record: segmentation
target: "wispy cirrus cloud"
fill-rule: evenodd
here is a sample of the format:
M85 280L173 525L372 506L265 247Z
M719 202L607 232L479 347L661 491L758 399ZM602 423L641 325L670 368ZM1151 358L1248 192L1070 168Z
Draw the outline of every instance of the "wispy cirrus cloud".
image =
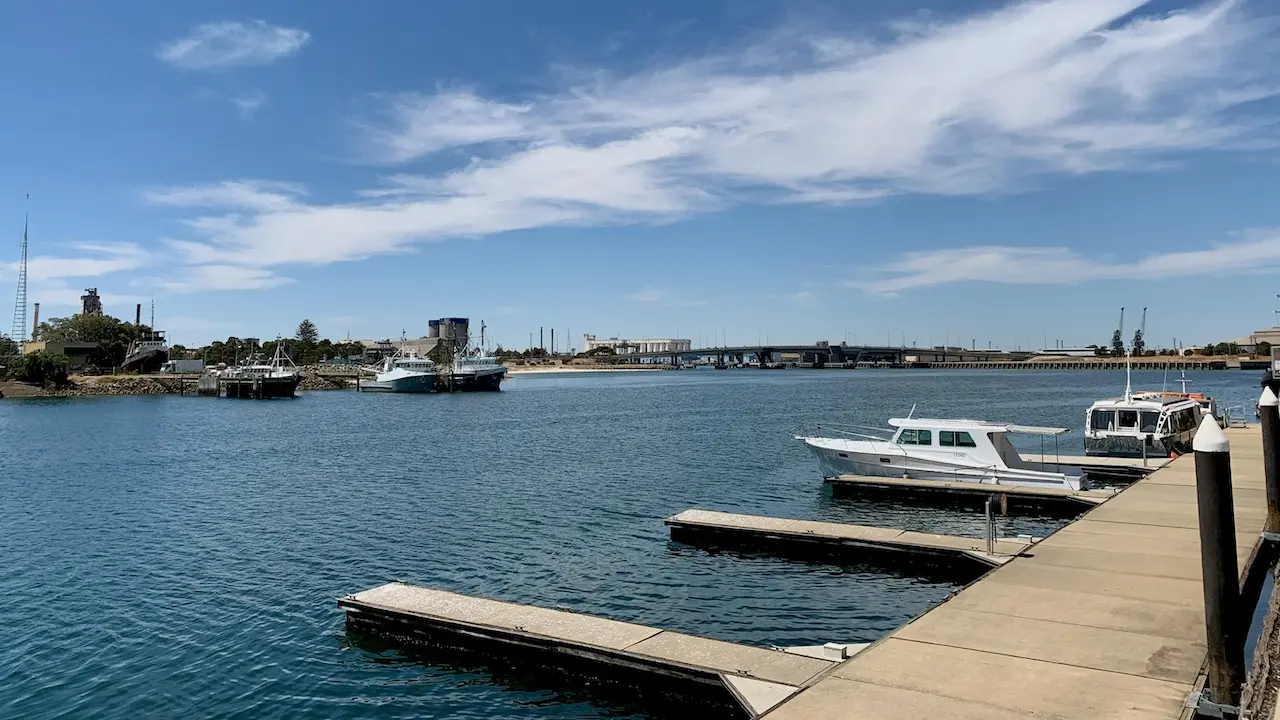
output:
M660 305L668 307L688 307L703 306L709 304L705 300L685 298L677 295L666 288L650 285L646 285L640 290L625 296L630 300L641 303Z
M187 35L162 44L155 53L159 59L180 69L189 70L204 70L216 68L238 66L266 65L297 52L309 42L310 34L304 30L271 25L260 19L249 22L217 22L198 25Z
M270 288L292 283L292 279L277 275L269 270L260 268L226 264L206 264L182 268L176 275L159 280L159 285L167 290L178 293L214 290L249 290Z
M1239 240L1202 249L1173 252L1157 251L1138 257L1086 257L1067 247L1044 247L980 246L910 253L872 271L881 279L845 283L874 294L894 294L913 289L964 282L976 282L1023 285L1069 285L1102 280L1155 280L1171 278L1252 273L1280 268L1280 230L1259 230L1247 233Z
M238 110L242 118L248 120L253 118L262 107L266 104L268 99L266 94L258 90L251 90L242 94L230 97L229 100Z
M381 186L354 188L351 201L315 202L295 185L254 181L219 182L152 192L151 201L192 210L185 222L192 235L169 241L193 262L264 268L290 264L322 264L410 250L418 242L542 227L664 222L748 202L833 203L870 202L901 194L963 195L1014 192L1037 178L1126 170L1153 170L1179 160L1186 151L1272 147L1277 129L1254 101L1275 96L1280 85L1274 32L1277 20L1230 0L1170 13L1150 12L1142 0L1047 0L1017 3L966 17L903 22L861 34L783 30L770 40L735 52L687 59L629 75L582 73L553 91L532 96L490 97L465 86L379 97L378 108L360 121L362 160L399 167ZM426 158L436 170L425 172L415 164Z

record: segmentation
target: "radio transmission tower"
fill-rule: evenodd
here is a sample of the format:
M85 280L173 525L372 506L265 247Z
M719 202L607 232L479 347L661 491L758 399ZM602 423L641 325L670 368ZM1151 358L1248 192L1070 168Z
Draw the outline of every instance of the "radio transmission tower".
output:
M11 339L19 344L19 353L23 352L26 337L27 309L27 270L28 248L28 220L24 215L24 230L22 242L18 276L18 280Z

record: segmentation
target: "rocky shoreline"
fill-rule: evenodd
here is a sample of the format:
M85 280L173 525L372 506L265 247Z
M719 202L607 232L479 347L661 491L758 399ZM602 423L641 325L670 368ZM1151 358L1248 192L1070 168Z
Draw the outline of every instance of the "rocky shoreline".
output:
M138 376L73 376L68 386L61 388L46 388L13 380L0 381L0 398L65 397L127 396L195 394L198 376L190 374L173 376L144 375ZM304 372L298 389L310 391L355 389L355 374Z

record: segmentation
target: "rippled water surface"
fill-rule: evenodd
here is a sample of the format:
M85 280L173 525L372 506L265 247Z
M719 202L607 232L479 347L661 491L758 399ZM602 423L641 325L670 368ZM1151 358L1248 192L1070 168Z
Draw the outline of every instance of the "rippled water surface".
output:
M557 606L744 643L774 645L872 641L944 598L955 586L944 580L867 567L804 563L747 553L711 553L669 542L662 517L693 507L981 535L977 514L832 500L793 433L825 423L881 425L918 403L917 415L975 417L1073 428L1063 452L1079 452L1084 409L1094 399L1121 391L1122 373L1016 373L937 371L712 371L516 377L498 394L406 396L330 392L271 402L165 397L0 401L0 544L5 569L0 578L0 715L7 717L301 717L576 718L645 715L642 708L571 685L558 687L477 663L424 663L347 639L336 597L396 579L519 602ZM1219 372L1192 374L1193 388L1249 407L1257 393L1257 373ZM1061 521L1026 517L1001 520L1003 533L1045 532ZM1135 385L1160 386L1162 373L1135 373Z

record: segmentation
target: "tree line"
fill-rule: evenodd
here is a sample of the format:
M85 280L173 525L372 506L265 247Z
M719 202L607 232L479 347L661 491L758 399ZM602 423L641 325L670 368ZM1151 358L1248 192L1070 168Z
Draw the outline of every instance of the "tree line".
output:
M219 340L198 348L187 348L181 345L172 345L170 353L174 359L203 359L209 366L221 363L231 365L256 355L261 355L268 359L274 355L278 343L284 343L284 351L297 365L311 365L335 359L361 359L366 349L360 342L335 342L328 339L320 339L317 326L307 318L299 324L293 338L263 341L257 338L241 338L232 336L223 341Z

